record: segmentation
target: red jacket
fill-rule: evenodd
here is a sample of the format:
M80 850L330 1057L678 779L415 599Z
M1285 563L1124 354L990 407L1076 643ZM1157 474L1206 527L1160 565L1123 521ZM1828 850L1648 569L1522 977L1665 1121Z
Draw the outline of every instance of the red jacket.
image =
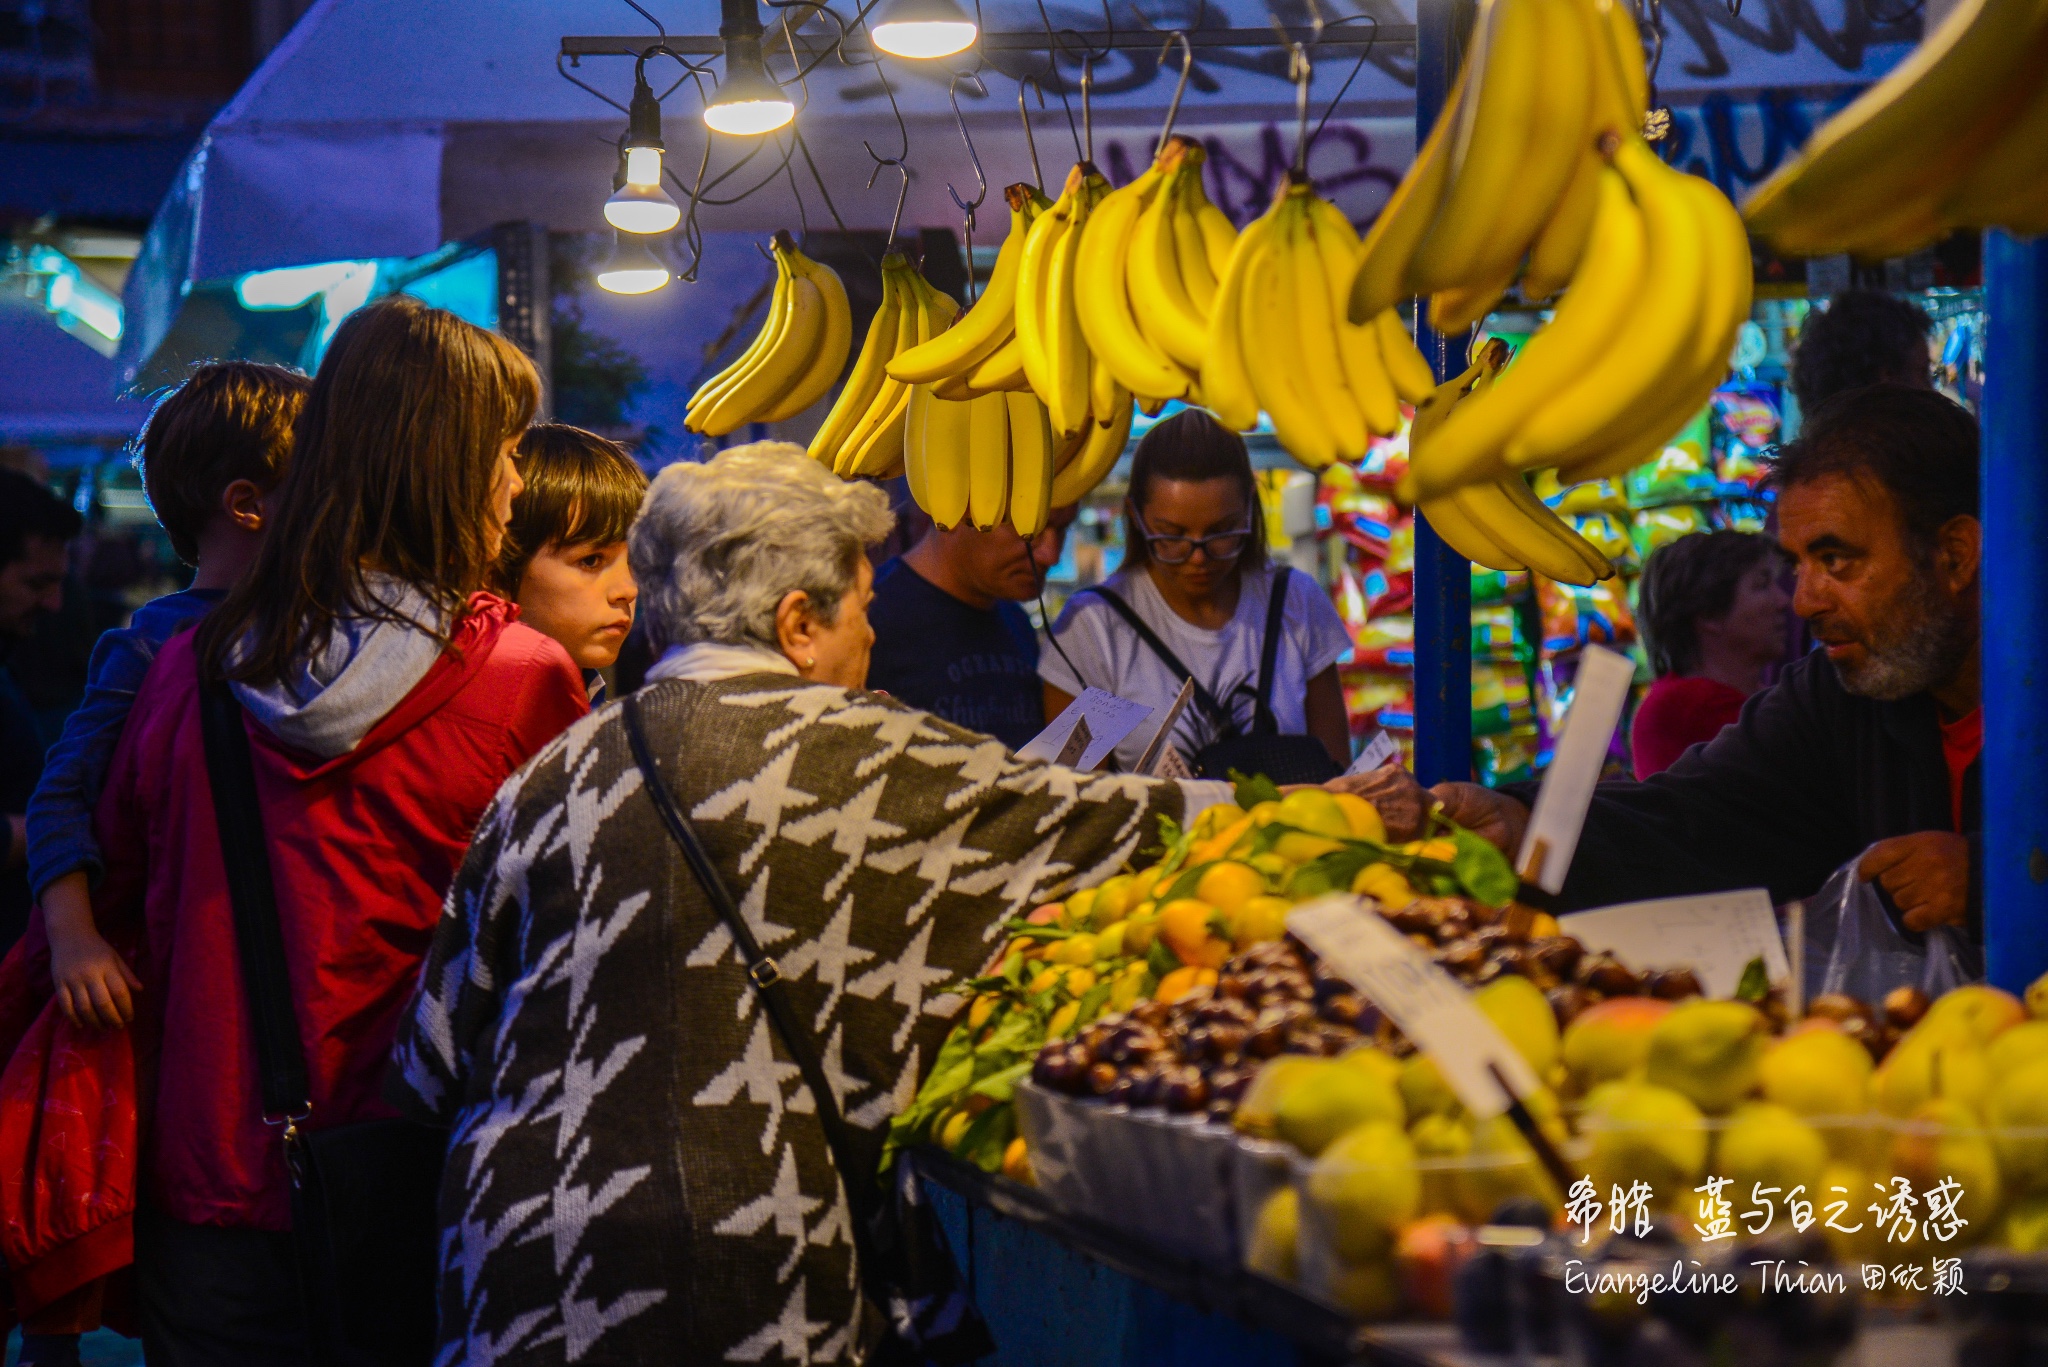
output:
M286 1230L290 1208L276 1136L261 1120L230 907L202 746L192 635L168 642L143 685L115 755L96 818L108 870L95 899L96 915L114 943L133 942L142 991L137 1029L79 1058L55 1047L66 1027L33 1025L14 993L49 993L47 949L38 924L0 969L0 1050L21 1042L0 1079L0 1174L23 1173L21 1182L0 1180L0 1248L19 1293L41 1265L80 1261L87 1277L126 1263L128 1201L112 1211L94 1196L134 1183L133 1133L141 1129L143 1198L177 1221ZM247 721L312 1097L311 1129L396 1114L379 1097L384 1066L448 888L476 823L503 780L587 709L582 678L559 644L515 622L511 604L479 593L448 651L348 754L324 761L283 747L258 723ZM72 1073L71 1089L94 1092L95 1103L22 1124L21 1107ZM103 1246L96 1259L76 1259L71 1245L90 1237ZM141 1091L140 1126L122 1117ZM92 1232L117 1221L118 1236ZM152 1040L170 1043L152 1060Z

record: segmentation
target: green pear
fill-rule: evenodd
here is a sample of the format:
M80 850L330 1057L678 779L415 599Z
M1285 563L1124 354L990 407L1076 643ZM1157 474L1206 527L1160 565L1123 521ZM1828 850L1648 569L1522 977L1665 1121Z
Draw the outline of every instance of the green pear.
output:
M2016 1253L2029 1254L2048 1252L2048 1193L2023 1196L2008 1207L1997 1235L1997 1242Z
M1954 1022L1930 1031L1918 1027L1895 1046L1872 1077L1872 1093L1880 1112L1901 1119L1911 1116L1930 1100L1947 1099L1975 1108L1982 1104L1991 1085L1991 1070L1986 1051L1968 1030Z
M1673 1010L1670 1001L1645 997L1617 997L1600 1002L1580 1013L1563 1032L1560 1051L1574 1087L1584 1093L1605 1082L1619 1080L1638 1070L1644 1062L1651 1032Z
M2024 1003L2029 1016L2037 1020L2048 1019L2048 974L2044 974L2026 988L2024 996Z
M1418 1052L1409 1057L1401 1067L1399 1089L1410 1116L1449 1115L1460 1109L1459 1099L1443 1077L1433 1060L1426 1053Z
M1699 1183L1706 1164L1709 1136L1702 1112L1684 1092L1648 1083L1620 1082L1598 1089L1589 1102L1581 1127L1591 1136L1590 1173L1603 1194L1616 1184L1626 1188L1638 1180L1649 1184L1661 1204L1670 1205Z
M1276 1135L1312 1158L1319 1155L1343 1134L1369 1121L1389 1122L1398 1129L1405 1124L1405 1109L1395 1083L1375 1070L1351 1066L1337 1059L1324 1059L1300 1073L1279 1096L1273 1117Z
M1874 1067L1868 1050L1828 1022L1807 1025L1770 1046L1759 1062L1759 1076L1764 1099L1806 1117L1863 1115L1869 1104L1869 1081Z
M1720 1115L1731 1110L1755 1089L1761 1057L1769 1040L1769 1023L1753 1008L1742 1002L1693 999L1679 1003L1651 1032L1645 1063L1645 1080L1652 1084L1682 1093L1704 1112Z
M1332 1247L1339 1257L1355 1264L1386 1256L1401 1226L1416 1216L1421 1204L1421 1185L1414 1146L1396 1123L1376 1119L1353 1128L1323 1150L1309 1171L1306 1195L1331 1233Z
M1235 1112L1232 1123L1238 1131L1266 1140L1276 1137L1275 1123L1279 1098L1303 1075L1325 1065L1327 1061L1318 1057L1294 1054L1281 1054L1260 1065Z
M1351 1048L1339 1056L1339 1061L1398 1087L1405 1070L1402 1062L1374 1044L1368 1043Z
M1455 1210L1470 1224L1485 1224L1502 1202L1515 1197L1535 1197L1556 1213L1563 1209L1563 1197L1510 1117L1504 1113L1478 1122L1473 1128L1471 1148L1466 1161L1455 1174L1453 1186ZM1539 1125L1548 1130L1538 1115Z
M1250 1269L1281 1281L1292 1282L1298 1279L1298 1259L1299 1203L1297 1191L1290 1185L1277 1190L1260 1209L1250 1243L1245 1255L1245 1264Z
M1541 990L1526 978L1505 973L1473 993L1473 1003L1495 1024L1510 1043L1525 1057L1539 1077L1547 1077L1559 1058L1560 1038L1554 1010Z
M1781 1203L1796 1187L1805 1186L1808 1200L1829 1156L1827 1144L1819 1132L1788 1107L1762 1101L1739 1107L1719 1137L1712 1171L1730 1179L1725 1195L1737 1212L1749 1208L1758 1187L1777 1189L1777 1196L1764 1199Z
M2021 1001L2003 990L1984 984L1969 984L1949 991L1933 1002L1915 1028L1915 1032L1965 1033L1980 1046L1986 1045L2000 1032L2026 1019L2029 1013Z
M2005 1076L1987 1100L1985 1118L1992 1131L1992 1142L2006 1186L2015 1192L2048 1194L2048 1060L2036 1060Z

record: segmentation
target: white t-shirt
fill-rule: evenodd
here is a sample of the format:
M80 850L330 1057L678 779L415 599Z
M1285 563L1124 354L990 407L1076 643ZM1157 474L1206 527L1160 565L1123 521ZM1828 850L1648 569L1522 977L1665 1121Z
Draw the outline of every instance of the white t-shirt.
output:
M1289 574L1270 701L1281 734L1306 734L1305 695L1307 682L1337 662L1353 644L1333 604L1312 578L1279 565L1244 574L1234 616L1219 631L1188 624L1168 606L1143 566L1119 571L1106 582L1232 715L1239 735L1251 733L1266 619L1276 572ZM1039 654L1039 676L1072 696L1091 685L1152 707L1163 717L1183 682L1112 607L1095 593L1083 591L1070 598L1053 629L1053 640ZM1177 723L1170 740L1186 759L1221 737L1217 723L1193 701ZM1158 727L1148 720L1116 747L1117 761L1128 769L1139 761Z

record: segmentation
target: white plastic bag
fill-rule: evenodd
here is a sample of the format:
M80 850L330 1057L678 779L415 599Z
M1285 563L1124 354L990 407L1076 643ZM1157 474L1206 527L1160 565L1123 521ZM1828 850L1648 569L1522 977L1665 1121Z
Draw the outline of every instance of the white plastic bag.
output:
M1877 882L1863 880L1857 873L1862 854L1837 870L1818 893L1804 903L1806 1000L1825 993L1844 993L1874 1005L1897 986L1914 986L1932 999L1954 987L1983 979L1982 954L1957 927L1939 926L1918 937L1902 931L1887 908L1885 895Z

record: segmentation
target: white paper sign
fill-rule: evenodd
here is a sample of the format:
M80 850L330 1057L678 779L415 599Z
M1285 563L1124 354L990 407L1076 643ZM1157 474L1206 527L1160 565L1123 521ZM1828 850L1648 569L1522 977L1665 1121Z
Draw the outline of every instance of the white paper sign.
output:
M1086 772L1094 769L1127 736L1155 710L1095 687L1088 687L1040 733L1015 752L1017 758L1057 764L1078 721L1086 716L1090 735L1089 743L1077 762L1069 766Z
M1560 927L1592 951L1608 950L1631 968L1692 967L1708 997L1731 998L1749 961L1761 957L1771 982L1782 985L1792 981L1791 967L1769 895L1763 888L1636 902L1560 916Z
M1635 674L1631 658L1595 645L1583 649L1574 685L1574 697L1554 749L1554 757L1543 780L1515 863L1522 878L1553 894L1561 889L1570 866L1590 802Z
M1448 1084L1468 1109L1481 1119L1505 1112L1509 1101L1488 1069L1494 1064L1519 1096L1528 1096L1542 1085L1531 1067L1473 1001L1469 993L1429 958L1421 949L1353 894L1332 894L1296 908L1287 918L1287 929L1317 953L1329 969L1359 989L1363 996L1392 1018L1404 1034L1432 1057Z
M1383 729L1376 732L1345 771L1347 775L1354 776L1368 773L1391 764L1398 764L1401 759L1401 752L1398 744Z
M1165 753L1172 749L1169 738L1177 722L1193 698L1194 681L1191 677L1185 681L1163 720L1157 728L1135 770L1138 774L1159 777L1192 777L1191 773L1167 774L1162 767Z
M1180 754L1177 748L1169 742L1164 747L1151 771L1152 776L1164 779L1190 780L1198 777Z

